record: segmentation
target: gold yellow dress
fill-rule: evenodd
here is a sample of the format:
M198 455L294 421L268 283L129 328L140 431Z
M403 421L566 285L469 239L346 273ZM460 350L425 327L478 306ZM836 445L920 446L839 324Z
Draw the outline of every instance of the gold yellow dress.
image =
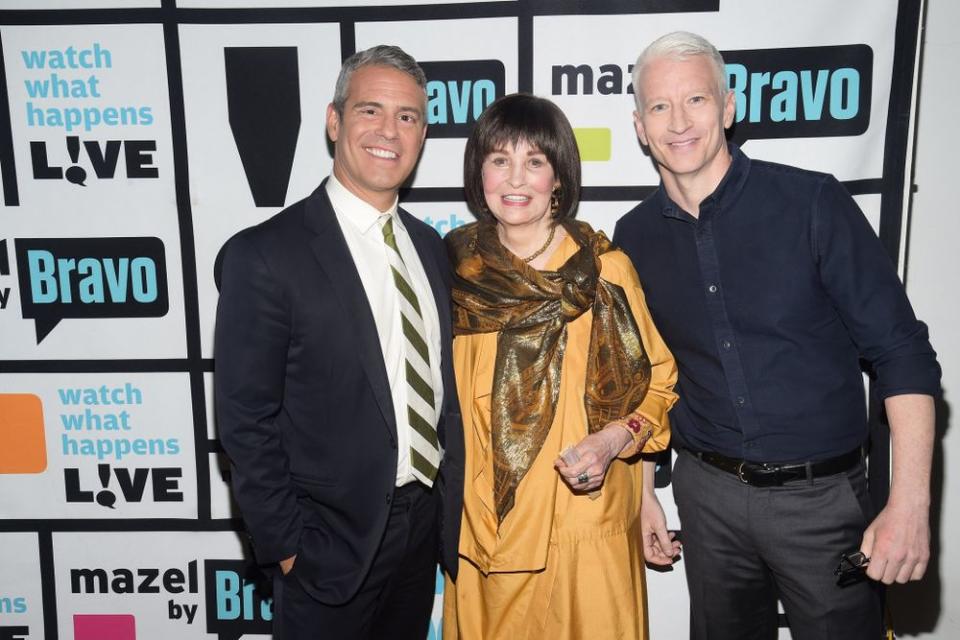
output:
M443 616L443 640L601 640L645 638L647 626L644 569L639 522L643 468L636 456L612 461L598 499L572 492L553 467L559 452L587 436L587 420L583 400L592 314L589 310L566 326L568 333L555 418L540 453L517 488L514 505L498 531L493 489L493 456L490 446L490 402L497 342L497 333L458 336L453 351L466 448L464 500L457 583L446 580ZM618 250L601 254L601 278L623 287L651 363L651 384L639 411L654 428L654 436L643 451L663 450L669 440L668 411L677 398L672 389L676 379L675 363L650 318L638 278L628 258ZM549 260L545 270L555 270L577 251L577 244L567 235Z

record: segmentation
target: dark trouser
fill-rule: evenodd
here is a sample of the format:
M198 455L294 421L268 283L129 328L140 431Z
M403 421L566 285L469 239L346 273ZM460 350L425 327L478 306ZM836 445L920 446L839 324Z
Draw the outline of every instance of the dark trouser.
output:
M277 576L274 580L274 639L279 640L375 640L387 638L401 640L422 640L426 638L435 595L438 540L437 523L437 499L418 484L415 488L401 488L394 499L385 533L371 570L356 596L344 605L330 606L314 600L305 592L296 579L296 568L285 576Z
M793 639L877 640L883 636L882 609L878 585L866 579L842 588L833 573L842 553L858 550L862 534L872 517L863 463L844 473L764 488L745 485L735 476L706 464L688 452L680 451L673 472L673 489L682 527L683 555L691 603L691 638L698 640L767 640L777 637L778 618L777 599L782 601Z

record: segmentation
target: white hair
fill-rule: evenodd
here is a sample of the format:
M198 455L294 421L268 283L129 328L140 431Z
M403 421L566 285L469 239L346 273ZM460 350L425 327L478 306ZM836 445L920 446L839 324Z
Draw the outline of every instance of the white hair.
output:
M700 35L683 31L675 31L662 36L646 47L637 59L632 72L632 82L638 109L642 107L641 82L643 72L649 63L660 58L668 58L683 60L695 56L704 56L712 63L718 91L720 96L725 96L729 90L724 60L714 45Z

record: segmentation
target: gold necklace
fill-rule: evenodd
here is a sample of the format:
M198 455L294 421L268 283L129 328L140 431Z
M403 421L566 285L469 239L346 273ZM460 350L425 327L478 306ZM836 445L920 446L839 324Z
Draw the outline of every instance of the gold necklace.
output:
M523 259L524 263L529 263L544 253L553 241L557 225L552 223L549 234L545 243L541 248L529 256Z

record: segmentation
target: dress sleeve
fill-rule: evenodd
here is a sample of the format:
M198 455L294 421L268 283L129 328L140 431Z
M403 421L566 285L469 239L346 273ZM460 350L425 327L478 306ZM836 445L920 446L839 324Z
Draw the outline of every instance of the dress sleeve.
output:
M651 365L651 378L648 392L640 406L629 416L625 416L623 421L636 420L642 425L638 432L630 429L637 447L622 453L620 457L628 457L637 453L651 453L663 450L669 445L670 431L668 412L679 397L672 391L677 379L677 370L674 358L657 330L645 301L645 297L638 277L628 257L620 251L611 251L603 255L601 276L606 280L622 288L641 334L642 341Z

